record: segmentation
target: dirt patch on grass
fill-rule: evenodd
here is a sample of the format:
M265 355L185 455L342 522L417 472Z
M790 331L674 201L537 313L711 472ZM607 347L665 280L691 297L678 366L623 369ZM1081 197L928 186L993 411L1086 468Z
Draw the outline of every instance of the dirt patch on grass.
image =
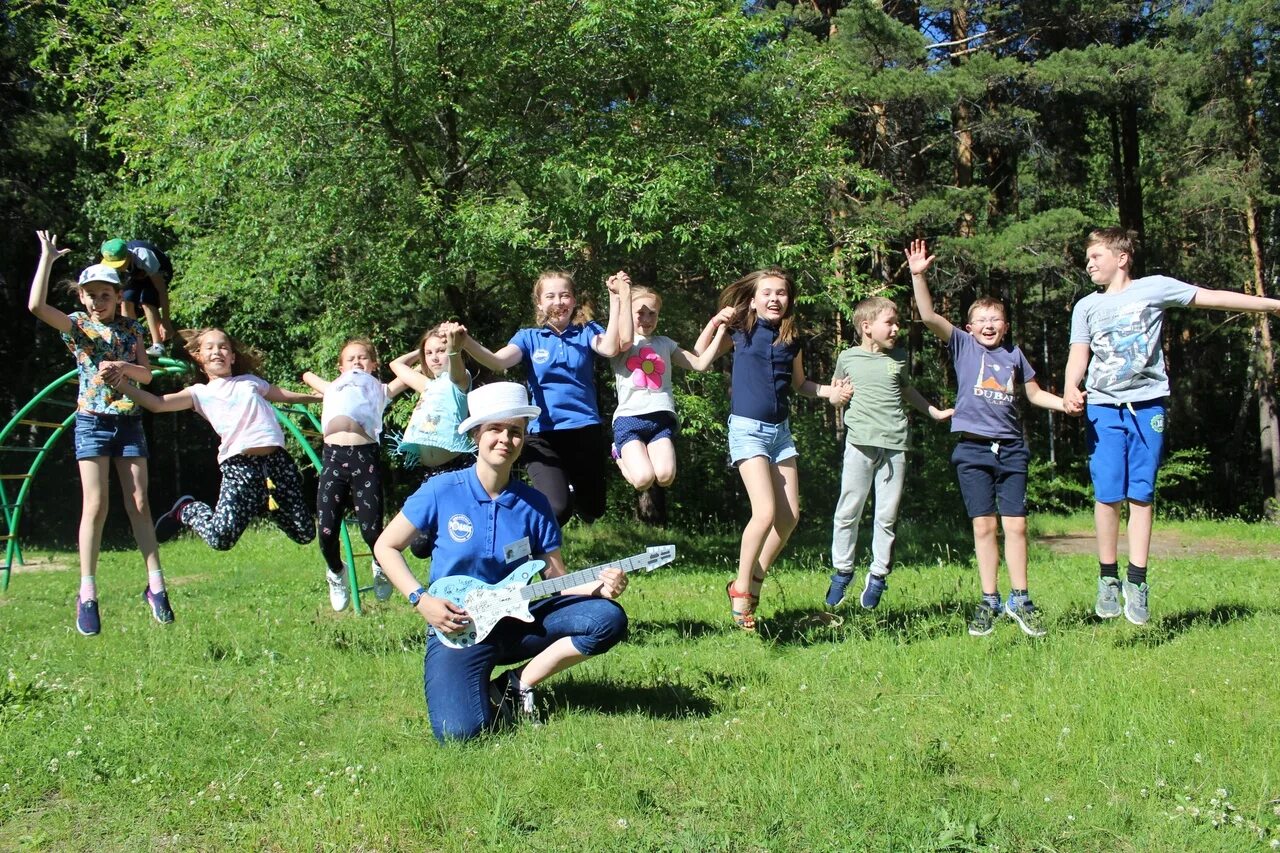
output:
M78 562L70 561L65 558L46 557L27 557L25 563L11 566L11 573L15 575L29 573L60 571L68 569L78 569Z
M1188 558L1204 556L1263 558L1280 559L1280 545L1262 542L1244 542L1224 536L1209 537L1156 529L1153 534L1150 552L1152 557L1163 559L1184 557ZM1096 555L1096 539L1092 531L1038 536L1035 541L1057 554L1072 555ZM1122 531L1119 537L1119 552L1122 558L1128 551L1126 534Z

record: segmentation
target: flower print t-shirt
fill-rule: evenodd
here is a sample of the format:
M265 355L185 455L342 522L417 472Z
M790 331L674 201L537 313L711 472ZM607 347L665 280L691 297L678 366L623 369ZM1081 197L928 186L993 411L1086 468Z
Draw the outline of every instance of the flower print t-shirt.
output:
M117 415L140 415L135 402L103 381L98 371L104 361L119 361L137 363L136 354L138 343L145 335L144 328L138 320L117 315L109 324L95 321L86 312L75 312L68 316L72 328L60 334L76 362L79 382L77 400L77 411L89 413Z
M193 401L195 410L209 422L221 440L218 452L218 463L222 462L249 449L263 447L284 447L284 436L271 405L264 396L271 386L262 378L249 374L214 379L205 384L191 385L187 390Z
M635 416L665 411L675 413L675 403L671 379L671 358L678 345L671 339L664 336L645 337L637 336L631 349L612 358L611 363L616 381L618 404L613 417Z
M535 433L560 429L575 429L600 423L593 372L596 354L591 345L594 340L605 333L604 327L593 321L585 324L571 324L559 335L549 326L519 329L509 342L521 350L532 405L540 407L541 415L530 425L530 432Z

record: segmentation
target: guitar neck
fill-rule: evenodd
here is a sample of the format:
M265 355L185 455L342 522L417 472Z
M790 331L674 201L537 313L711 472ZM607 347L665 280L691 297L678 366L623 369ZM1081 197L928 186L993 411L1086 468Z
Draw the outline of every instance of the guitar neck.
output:
M534 583L521 588L521 597L525 600L532 601L598 579L602 571L608 568L616 567L626 573L649 567L649 556L646 552L622 559L607 562L558 577Z

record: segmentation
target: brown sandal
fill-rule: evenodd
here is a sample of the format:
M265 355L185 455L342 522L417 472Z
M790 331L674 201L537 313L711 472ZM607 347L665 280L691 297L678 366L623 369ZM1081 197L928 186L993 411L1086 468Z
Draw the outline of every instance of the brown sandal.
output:
M734 587L736 579L729 581L726 587L726 592L729 597L733 622L742 630L754 632L756 628L756 623L754 611L758 601L758 596L737 591ZM743 601L745 606L741 610L736 606L735 601Z

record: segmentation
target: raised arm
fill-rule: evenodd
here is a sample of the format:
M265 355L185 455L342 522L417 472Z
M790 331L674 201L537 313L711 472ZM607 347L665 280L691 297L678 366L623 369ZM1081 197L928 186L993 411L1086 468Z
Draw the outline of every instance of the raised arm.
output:
M605 333L592 343L593 349L603 358L611 358L619 353L628 351L634 343L634 319L631 298L631 280L625 272L619 271L606 279L606 286L610 294L609 316Z
M906 256L912 279L913 294L922 322L936 335L944 341L949 341L953 330L953 325L944 317L935 313L931 294L928 287L926 273L936 257L928 254L926 243L922 240L915 240L907 247Z
M47 304L48 286L53 263L71 250L57 247L57 237L46 231L37 231L37 236L41 245L41 255L33 280L28 302L29 309L34 316L61 332L69 332L72 326L71 320L67 314Z
M297 392L274 385L270 385L262 397L272 403L303 404L322 402L322 397L315 394L306 394Z
M323 394L327 392L330 383L313 372L308 370L301 375L301 381L318 393Z
M1280 299L1260 297L1228 290L1214 290L1197 287L1190 305L1196 308L1210 310L1222 310L1280 314Z
M954 408L940 409L928 402L926 398L913 386L908 385L903 388L903 399L916 410L936 421L945 421L954 414Z
M1063 398L1042 388L1035 379L1025 381L1023 388L1027 399L1032 405L1058 412L1067 413Z
M413 367L420 359L420 352L415 349L393 360L389 366L396 378L395 380L420 393L425 389L429 380L423 373Z
M467 334L466 328L459 323L453 322L446 322L442 327L446 338L447 356L449 360L449 371L450 381L464 393L468 391L470 383L470 375L466 369L462 356L464 339Z
M478 363L492 371L503 372L520 363L522 356L522 352L519 347L510 342L495 352L488 349L474 339L463 329L461 336L461 350L469 355Z
M681 368L701 372L707 370L718 356L726 336L726 329L725 325L719 325L715 330L714 335L709 344L700 355L677 346L672 355L672 362Z
M114 388L130 398L143 408L155 413L175 412L193 408L193 400L188 389L183 389L179 391L159 396L138 387L130 382L122 370L103 372L103 379Z
M694 345L694 355L700 355L709 350L712 354L711 358L713 362L732 347L732 340L727 334L720 338L720 343L714 347L710 346L717 329L721 327L727 327L733 320L734 310L731 306L722 309L707 322Z
M1065 414L1078 415L1083 413L1086 400L1086 393L1079 387L1084 379L1091 355L1091 349L1089 343L1072 343L1070 347L1068 359L1065 372L1063 401Z

